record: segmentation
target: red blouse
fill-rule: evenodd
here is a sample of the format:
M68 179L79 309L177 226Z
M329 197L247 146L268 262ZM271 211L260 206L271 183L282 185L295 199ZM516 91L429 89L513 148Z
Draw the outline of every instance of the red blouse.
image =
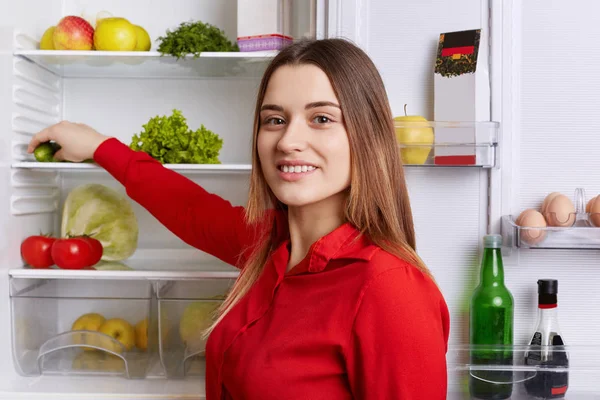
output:
M231 399L296 399L311 400L364 399L445 400L447 388L446 354L449 329L449 314L444 298L432 280L413 266L374 245L347 222L314 243L303 261L286 273L289 254L289 231L278 228L278 246L265 266L263 273L248 294L229 313L208 338L206 352L206 400ZM243 222L243 207L233 207L228 201L207 192L192 181L162 166L145 153L133 151L115 139L108 139L97 149L94 160L125 186L128 195L143 206L182 240L233 265L239 265L243 260L238 256L255 243L254 232Z

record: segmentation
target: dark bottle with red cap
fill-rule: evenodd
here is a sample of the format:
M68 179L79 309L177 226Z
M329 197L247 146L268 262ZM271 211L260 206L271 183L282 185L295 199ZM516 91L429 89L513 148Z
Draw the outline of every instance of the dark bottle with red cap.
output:
M557 311L557 303L558 281L551 279L539 279L538 284L538 309L537 326L530 342L532 349L525 354L525 365L534 365L542 367L529 379L525 380L525 387L529 395L536 398L548 399L563 398L568 388L568 355L559 329Z

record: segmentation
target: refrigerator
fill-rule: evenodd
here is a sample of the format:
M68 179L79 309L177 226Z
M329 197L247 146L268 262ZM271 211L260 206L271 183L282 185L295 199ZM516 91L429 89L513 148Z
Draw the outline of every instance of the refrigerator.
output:
M150 119L180 110L192 131L204 125L223 139L218 164L165 164L236 205L244 205L247 198L254 102L261 75L278 50L211 52L180 58L158 52L159 38L186 21L200 21L217 26L235 44L246 15L238 12L242 0L161 0L2 0L0 18L0 298L0 399L204 399L204 349L187 345L181 334L181 321L190 306L218 302L238 275L238 270L184 243L133 200L128 200L139 229L134 253L122 262L127 269L35 269L25 266L19 247L27 237L41 233L60 235L65 202L70 192L84 184L101 184L126 197L123 187L94 163L40 163L25 151L28 140L38 131L62 120L86 124L129 145ZM475 161L459 165L441 165L434 160L444 144L433 146L426 163L405 166L417 237L417 250L438 283L450 309L451 327L447 356L448 399L469 399L468 381L490 370L470 364L469 300L478 281L484 234L502 234L505 280L515 303L513 362L489 367L510 373L514 399L530 399L525 384L569 371L568 399L600 399L597 382L600 377L600 290L600 227L591 224L587 203L600 193L598 157L600 123L593 118L600 100L596 45L600 32L596 19L600 5L592 0L538 2L486 0L424 1L414 0L296 0L262 2L256 8L272 9L264 14L278 14L277 28L294 37L345 37L355 42L371 56L383 78L394 116L404 115L405 103L409 114L426 117L433 132L460 130L472 136L454 147L466 146L477 154ZM435 85L433 72L440 33L481 28L479 57L488 93L477 98L477 105L488 117L475 120L435 119ZM152 40L150 52L39 50L39 43L46 29L70 14L94 21L106 12L144 27ZM537 279L558 279L558 317L569 360L568 368L528 367L523 363L537 318ZM103 335L77 333L72 324L81 316L91 313L124 320L133 326L148 320L146 350L92 352L83 350L82 341L95 339L98 346L114 350L115 341L98 344ZM576 207L576 223L569 227L541 227L546 239L535 244L522 239L527 232L516 221L524 209L540 209L546 196L555 191L567 196Z

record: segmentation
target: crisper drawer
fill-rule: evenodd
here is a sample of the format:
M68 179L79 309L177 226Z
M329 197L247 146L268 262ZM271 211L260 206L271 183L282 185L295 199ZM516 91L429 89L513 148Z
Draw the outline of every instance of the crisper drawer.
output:
M569 400L593 400L600 399L600 391L597 386L600 381L600 348L595 346L479 346L450 346L447 354L448 368L448 400L486 399L491 400L509 399L514 400L526 400L563 398Z
M10 288L12 319L12 333L15 364L19 373L28 376L47 374L121 375L130 378L142 378L146 376L152 363L152 343L156 343L157 329L146 329L145 323L152 327L156 318L152 310L153 294L152 283L146 280L54 279L10 278Z
M209 327L214 320L216 311L235 282L233 278L208 278L206 279L171 281L157 283L159 339L159 349L160 359L167 377L172 378L182 378L188 376L204 376L205 368L204 354L206 341L201 333Z

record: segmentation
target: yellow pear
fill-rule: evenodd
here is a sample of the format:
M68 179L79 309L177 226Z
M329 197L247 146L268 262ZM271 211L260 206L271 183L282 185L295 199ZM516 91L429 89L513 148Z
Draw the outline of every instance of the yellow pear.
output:
M410 147L401 147L400 153L403 163L408 164L424 164L429 156L434 140L434 136L433 129L427 124L428 120L421 116L415 115L410 116L406 114L406 105L404 106L405 116L394 117L394 121L400 124L396 124L395 131L398 142L402 145L407 145ZM420 145L413 147L409 145Z
M151 40L149 35L147 31L142 27L138 25L133 25L136 33L137 42L136 46L134 50L137 51L149 51L151 47Z
M56 27L54 26L50 26L44 33L40 41L40 50L53 50L55 49L53 39L53 35Z

